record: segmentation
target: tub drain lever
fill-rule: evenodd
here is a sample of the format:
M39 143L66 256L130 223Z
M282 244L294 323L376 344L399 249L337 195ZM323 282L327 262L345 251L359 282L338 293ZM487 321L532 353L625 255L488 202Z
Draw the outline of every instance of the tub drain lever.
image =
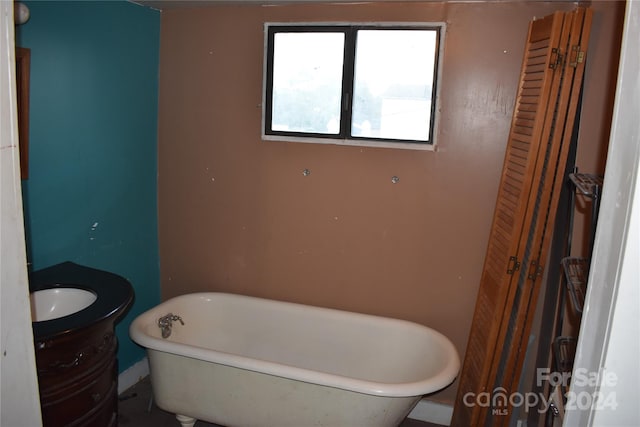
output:
M184 322L181 317L172 313L168 313L168 314L159 318L157 323L162 332L162 338L168 338L171 334L172 329L172 325L174 321L179 321L184 326Z

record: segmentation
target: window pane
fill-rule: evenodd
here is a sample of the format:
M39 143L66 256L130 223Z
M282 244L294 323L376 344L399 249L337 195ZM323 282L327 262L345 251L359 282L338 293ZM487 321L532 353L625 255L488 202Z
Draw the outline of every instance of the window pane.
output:
M352 136L404 140L429 141L437 30L359 30L357 33L352 121Z
M344 37L344 33L300 33L293 32L289 33L275 33L274 38L272 112L272 130L326 134L338 134L340 130L340 122Z

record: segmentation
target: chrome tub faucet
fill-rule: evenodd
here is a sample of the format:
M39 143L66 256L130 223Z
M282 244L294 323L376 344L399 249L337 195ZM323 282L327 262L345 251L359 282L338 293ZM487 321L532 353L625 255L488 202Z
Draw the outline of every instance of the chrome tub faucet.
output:
M178 320L184 326L184 322L181 317L172 313L168 313L168 314L159 318L157 322L158 326L161 330L163 338L167 338L171 335L173 322Z

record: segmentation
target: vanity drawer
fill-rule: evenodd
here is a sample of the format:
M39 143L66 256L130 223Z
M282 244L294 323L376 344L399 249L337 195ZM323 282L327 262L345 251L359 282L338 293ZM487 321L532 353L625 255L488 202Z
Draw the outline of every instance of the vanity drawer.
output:
M66 387L59 388L53 393L41 396L41 402L44 427L74 426L89 425L98 427L109 425L105 423L89 422L99 415L104 417L108 421L111 417L111 413L117 412L117 372L115 359L111 359L104 369L97 370L93 375L85 376L74 383L67 383Z

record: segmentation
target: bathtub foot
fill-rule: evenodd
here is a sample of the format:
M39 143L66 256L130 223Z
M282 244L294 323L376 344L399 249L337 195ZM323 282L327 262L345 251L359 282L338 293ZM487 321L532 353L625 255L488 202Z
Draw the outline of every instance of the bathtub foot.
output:
M180 422L182 427L192 427L195 425L196 419L188 416L177 414L176 415L176 419Z

